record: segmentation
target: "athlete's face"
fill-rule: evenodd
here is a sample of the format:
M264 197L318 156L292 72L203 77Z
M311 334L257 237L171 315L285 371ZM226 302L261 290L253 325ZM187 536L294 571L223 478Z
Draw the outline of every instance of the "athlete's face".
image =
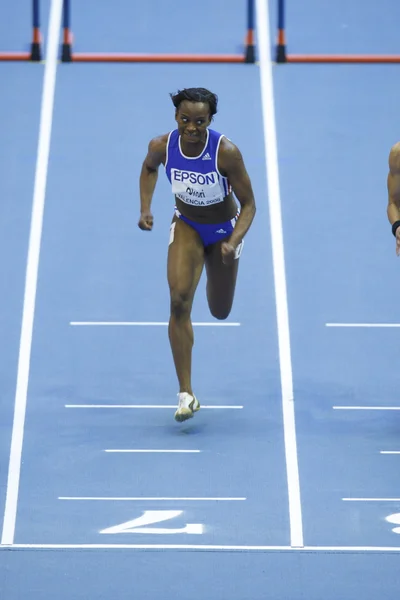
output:
M197 143L206 141L206 131L211 121L208 103L198 102L193 102L184 100L180 105L176 112L176 120L179 133L187 143Z

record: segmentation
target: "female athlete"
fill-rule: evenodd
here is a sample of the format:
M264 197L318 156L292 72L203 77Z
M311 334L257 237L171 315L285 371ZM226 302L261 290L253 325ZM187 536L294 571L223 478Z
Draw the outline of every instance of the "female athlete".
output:
M256 210L252 186L239 149L228 138L212 129L210 125L217 110L218 97L205 88L188 88L171 95L175 110L176 129L151 140L140 174L140 217L138 225L144 231L152 231L153 223L151 204L157 180L159 166L163 164L175 198L175 209L170 231L167 268L167 274L170 293L170 316L168 333L179 385L178 406L174 416L177 421L189 420L201 405L193 392L191 378L192 350L194 339L191 318L191 310L195 292L204 267L207 278L207 299L211 314L218 319L226 319L230 313L233 301L240 257L244 243L243 238L251 226Z

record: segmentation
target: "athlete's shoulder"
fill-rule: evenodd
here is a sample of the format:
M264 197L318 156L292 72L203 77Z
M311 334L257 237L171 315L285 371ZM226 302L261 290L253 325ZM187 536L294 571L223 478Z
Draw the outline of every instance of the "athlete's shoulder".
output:
M242 161L242 155L237 145L224 135L223 136L220 141L219 154L219 160L224 164L230 164L234 163L238 161Z
M165 152L168 141L169 135L171 134L167 133L155 137L150 140L148 147L149 151L154 152L160 152L164 151Z
M151 139L149 143L146 157L144 163L147 169L151 171L156 170L161 164L165 162L167 151L167 146L168 138L169 134L162 134Z

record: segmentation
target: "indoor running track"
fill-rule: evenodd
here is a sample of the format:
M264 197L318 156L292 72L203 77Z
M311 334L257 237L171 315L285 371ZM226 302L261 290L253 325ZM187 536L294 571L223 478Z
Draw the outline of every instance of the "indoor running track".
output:
M5 518L0 563L2 588L10 600L29 594L33 598L143 598L244 599L395 598L400 581L398 573L400 491L397 479L399 415L396 328L377 324L396 324L396 257L385 219L385 184L387 151L396 139L391 126L397 109L389 90L395 67L291 67L273 68L278 156L278 164L273 159L274 140L268 91L267 63L255 66L153 65L58 65L34 318L16 525L11 547ZM235 306L227 322L216 322L208 312L203 278L195 302L194 386L203 406L193 420L181 425L174 422L177 386L167 337L168 295L165 270L172 201L165 176L161 171L154 200L155 227L151 235L138 230L138 174L150 138L175 126L169 91L201 84L219 93L221 107L214 124L240 146L253 183L259 210L242 255ZM0 509L5 507L28 243L36 164L44 65L0 65L8 85L2 95L1 181L0 262L2 287L1 436ZM277 326L275 275L282 275L272 250L271 230L276 233L277 218L268 212L281 198L291 346L290 362L278 351L286 342L284 328ZM290 429L290 403L282 399L281 367L286 376L292 367L297 431ZM294 457L298 460L301 504L297 501ZM289 500L302 511L290 517ZM286 315L278 300L279 315Z

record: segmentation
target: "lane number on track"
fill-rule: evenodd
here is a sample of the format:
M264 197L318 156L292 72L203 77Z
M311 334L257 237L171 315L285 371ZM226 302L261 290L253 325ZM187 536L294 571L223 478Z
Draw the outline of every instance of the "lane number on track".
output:
M101 530L100 534L119 534L123 533L140 534L203 534L203 524L187 524L181 528L170 528L150 527L148 526L167 521L183 514L183 510L151 510L149 511L144 511L141 516L127 522Z
M400 513L397 513L390 515L384 519L388 522L396 525L400 525ZM400 527L396 527L392 529L393 532L397 534L400 534Z

